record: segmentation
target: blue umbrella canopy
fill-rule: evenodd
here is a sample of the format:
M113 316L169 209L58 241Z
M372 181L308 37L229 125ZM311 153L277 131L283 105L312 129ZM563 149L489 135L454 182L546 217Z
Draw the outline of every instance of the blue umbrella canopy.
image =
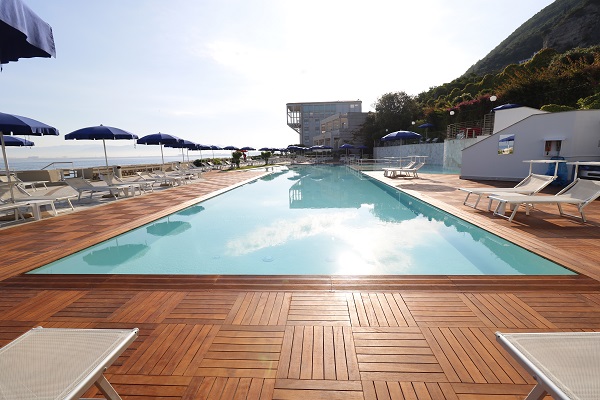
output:
M417 133L410 131L397 131L388 134L381 138L382 141L400 140L405 139L416 139L421 137L421 135Z
M226 146L222 148L225 150L239 150L239 148L235 146Z
M57 129L41 122L30 118L12 114L0 113L0 144L2 151L6 173L10 184L10 170L6 154L5 143L5 135L32 135L36 136L49 135L57 135L59 134ZM14 201L13 185L10 185L11 199Z
M163 165L164 163L163 145L172 144L176 144L184 140L176 136L162 133L159 133L147 135L137 140L137 144L154 145L159 145L161 149L161 156Z
M499 139L499 142L505 142L514 141L515 137L515 135L510 135L508 136L507 136L501 139Z
M182 158L185 163L185 157L183 153L183 149L192 150L197 150L198 146L198 144L194 142L188 140L182 139L180 142L168 144L165 144L165 147L176 148L181 148L182 150ZM188 160L189 162L189 158L188 156Z
M435 127L435 125L431 123L426 123L419 125L418 128L424 128L426 129Z
M351 149L355 148L352 144L346 143L338 147L341 149Z
M248 146L244 147L242 147L241 150L248 151L252 151L256 150L255 148Z
M104 149L105 161L107 168L108 164L106 146L105 140L127 140L138 139L138 136L122 129L103 125L82 128L65 135L65 140L102 140Z
M26 139L10 136L5 136L4 139L5 146L9 147L14 146L22 147L24 146L28 146L30 147L35 145L35 143Z
M501 105L496 107L491 110L494 111L509 109L522 107L522 106L518 104L506 103L508 104Z
M43 57L48 58L56 55L54 40L51 27L31 10L31 9L20 0L2 0L0 3L0 64L5 64L12 61L16 61L21 58Z

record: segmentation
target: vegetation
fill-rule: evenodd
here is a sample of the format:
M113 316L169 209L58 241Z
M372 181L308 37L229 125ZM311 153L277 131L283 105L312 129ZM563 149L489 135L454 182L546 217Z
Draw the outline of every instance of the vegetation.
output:
M263 151L265 152L261 152L260 157L265 161L265 165L269 164L268 163L269 158L273 155L272 154L270 151Z
M528 59L540 49L544 47L544 43L548 38L560 33L554 31L559 29L570 21L576 20L580 15L593 12L586 7L597 6L598 0L557 0L539 12L517 29L486 56L467 70L466 75L475 74L480 76L489 73L498 73L507 65L513 64ZM581 45L586 46L597 43L594 38L585 36L579 38L577 43L571 43L568 47L556 49L562 51Z
M240 151L236 151L232 153L232 158L233 162L236 166L236 168L240 169L240 164L241 158L243 155L244 154Z
M424 122L432 123L436 128L429 128L428 137L443 137L447 124L481 120L495 107L503 104L512 103L553 112L580 109L600 109L600 45L586 48L576 48L560 54L551 48L542 50L526 63L508 65L499 73L480 76L469 74L414 96L407 95L405 92L387 93L380 97L374 105L376 113L369 113L361 130L355 133L355 142L364 144L370 147L387 133L399 130L412 130L421 133L417 127Z

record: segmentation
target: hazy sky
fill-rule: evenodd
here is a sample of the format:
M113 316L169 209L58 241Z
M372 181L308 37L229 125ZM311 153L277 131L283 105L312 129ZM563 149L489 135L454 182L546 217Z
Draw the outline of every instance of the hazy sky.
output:
M553 1L549 0L455 0L396 1L392 0L295 0L25 0L26 4L52 26L57 50L57 59L26 59L4 65L0 77L0 111L31 117L60 129L61 137L32 138L36 143L35 148L11 150L11 157L103 156L101 144L89 141L65 141L62 136L79 128L103 124L122 128L141 136L161 131L204 144L264 147L282 147L298 142L298 135L286 125L286 102L362 100L365 113L385 93L401 91L414 95L457 78L522 24ZM132 141L106 142L111 156L160 155L156 146L134 146Z

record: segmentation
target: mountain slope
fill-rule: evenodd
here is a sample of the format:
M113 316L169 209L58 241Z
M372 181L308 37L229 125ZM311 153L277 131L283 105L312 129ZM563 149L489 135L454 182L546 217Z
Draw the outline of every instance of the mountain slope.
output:
M597 27L600 23L600 0L557 0L542 10L522 25L488 54L467 70L465 74L483 75L500 71L510 64L515 64L522 60L529 59L536 52L544 48L553 48L559 52L563 52L576 47L587 47L600 44L600 31Z

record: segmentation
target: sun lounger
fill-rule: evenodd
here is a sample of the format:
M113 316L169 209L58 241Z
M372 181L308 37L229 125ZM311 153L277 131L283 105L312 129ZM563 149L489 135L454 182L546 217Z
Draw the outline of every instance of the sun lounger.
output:
M529 215L530 208L537 204L556 204L559 210L560 216L580 217L584 223L586 220L583 208L600 196L600 181L582 179L578 179L553 196L532 196L515 194L499 195L490 195L490 200L495 200L499 202L493 214L506 218L510 221L512 221L520 205L525 206L527 215ZM565 213L561 207L565 204L570 204L576 206L580 215L579 216ZM514 210L508 218L504 215L507 207Z
M119 330L115 329L76 329L42 328L38 327L30 330L0 349L0 398L17 400L26 399L78 399L94 384L106 398L112 400L120 399L119 395L102 374L138 336L138 329Z
M35 191L39 185L44 186L42 187L47 188L46 184L49 181L23 181L16 176L11 173L10 179L15 185L18 189L22 191L29 187L31 187ZM8 183L8 177L4 175L0 175L0 182Z
M530 400L542 400L547 393L555 399L579 399L583 400L600 399L600 336L600 332L519 333L504 333L496 332L496 339L509 354L538 382L526 399Z
M422 168L426 164L423 162L419 162L411 166L399 168L388 168L384 169L384 175L391 178L402 177L413 177L418 178L418 170Z
M416 161L410 161L410 162L403 166L397 167L383 168L384 173L384 177L389 177L393 178L395 174L396 171L401 170L407 168L411 168L416 165Z
M80 200L83 193L90 192L90 199L94 193L106 192L110 193L116 200L120 192L127 196L126 190L129 191L128 187L120 187L105 185L101 186L93 185L84 179L82 178L69 178L64 181L75 190L79 193L78 200Z
M490 187L486 188L459 188L459 190L467 192L467 195L463 203L465 205L474 208L476 208L483 195L511 193L527 195L532 195L540 191L551 183L552 181L556 179L556 176L532 174L530 174L515 186L511 188L494 188ZM471 194L478 196L474 204L470 204L467 203ZM488 211L491 211L492 200L490 199L488 206Z
M143 190L147 188L146 184L139 182L129 181L125 181L120 178L116 177L114 174L110 173L105 175L101 174L100 177L108 186L128 188L134 196L136 188L141 196ZM151 185L150 188L151 191Z
M0 211L4 211L12 209L16 211L15 220L17 220L19 215L23 217L21 212L17 209L31 209L33 216L35 220L40 220L42 217L42 211L41 206L48 206L51 210L51 212L55 217L57 214L53 199L38 199L34 200L24 199L15 199L15 202L5 202L2 200L0 200L0 207L3 207Z

